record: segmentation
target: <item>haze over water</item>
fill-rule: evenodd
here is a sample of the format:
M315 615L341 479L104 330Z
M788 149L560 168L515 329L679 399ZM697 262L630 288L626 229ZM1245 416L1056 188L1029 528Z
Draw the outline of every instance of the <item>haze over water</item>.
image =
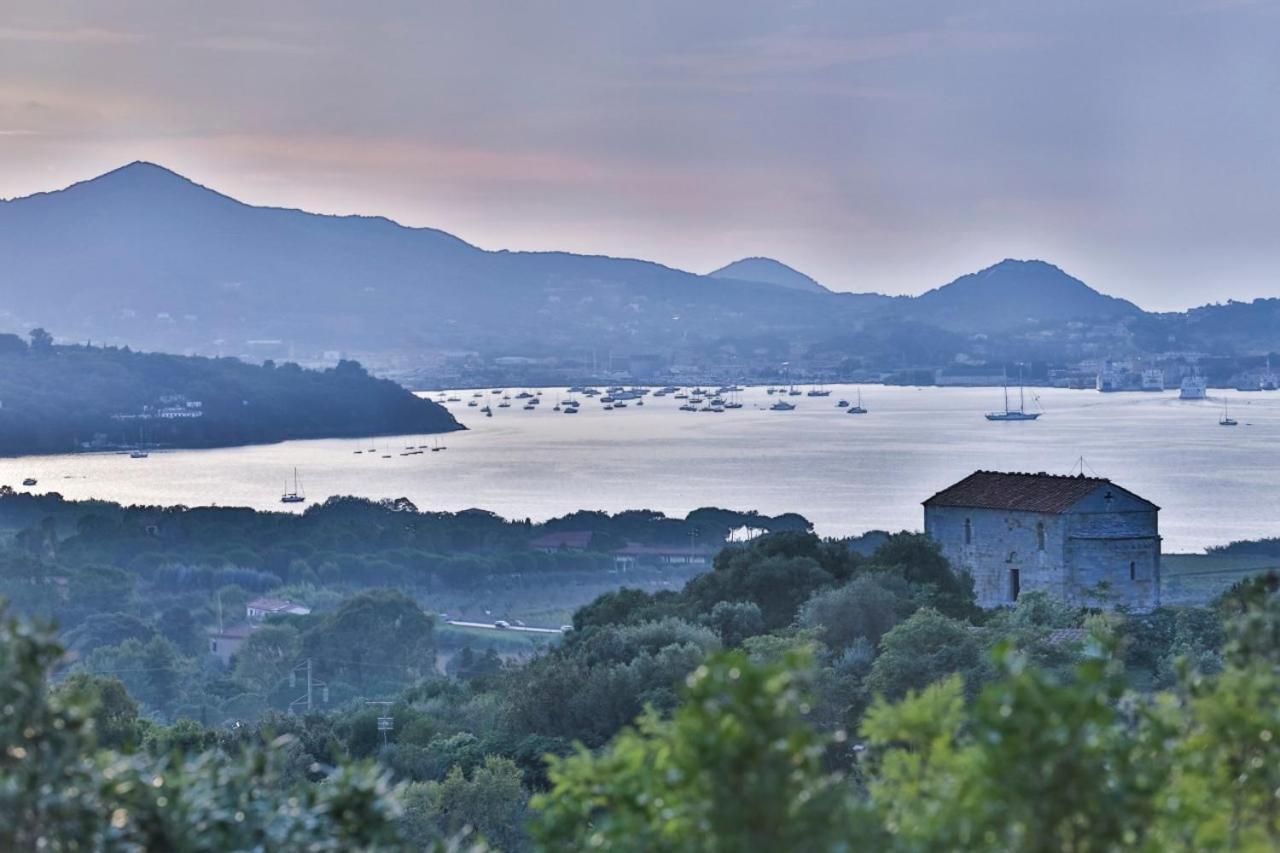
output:
M1151 394L1036 389L1046 414L1036 423L988 423L982 412L1002 407L1000 389L864 387L865 415L847 415L835 402L856 397L850 386L832 386L830 398L790 397L797 410L773 413L763 387L741 394L744 409L717 414L680 412L678 399L646 397L644 406L606 412L598 401L579 396L581 413L571 417L551 410L564 389L546 390L539 411L497 407L499 398L484 388L484 401L495 405L492 419L467 406L470 390L448 406L470 431L439 437L448 450L401 458L406 445L431 445L432 437L320 440L212 450L154 452L147 460L114 453L0 459L0 482L17 488L25 476L40 480L32 491L56 491L69 498L101 498L128 504L239 505L274 511L296 465L310 503L341 493L376 498L407 497L423 510L487 509L506 517L538 520L579 510L653 509L679 516L701 505L805 515L824 536L922 527L921 500L976 469L1070 472L1083 455L1086 473L1109 478L1160 505L1165 551L1188 552L1234 540L1280 536L1280 480L1275 474L1280 434L1280 393L1213 392L1209 401L1178 401L1175 392ZM1218 426L1225 395L1239 427Z

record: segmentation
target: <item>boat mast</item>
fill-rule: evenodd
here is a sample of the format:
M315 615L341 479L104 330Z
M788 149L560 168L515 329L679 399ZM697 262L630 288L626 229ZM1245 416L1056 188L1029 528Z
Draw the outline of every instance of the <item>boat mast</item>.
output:
M1022 371L1022 365L1019 363L1019 399L1020 403L1019 410L1021 412L1025 412L1025 406L1024 389Z

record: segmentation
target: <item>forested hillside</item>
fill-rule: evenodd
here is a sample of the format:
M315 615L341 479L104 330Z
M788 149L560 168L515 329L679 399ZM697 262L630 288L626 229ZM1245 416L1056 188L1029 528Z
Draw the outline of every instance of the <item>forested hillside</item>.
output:
M0 455L15 455L144 445L152 447L207 447L309 438L443 432L462 428L441 405L418 398L394 382L372 378L357 362L345 361L324 371L304 370L294 363L251 365L232 358L209 358L133 352L127 348L53 345L48 335L37 328L28 343L13 335L0 335Z
M63 621L62 652L42 633L9 622L0 629L0 700L16 710L0 719L0 809L16 818L0 826L0 847L70 849L87 837L93 848L237 849L263 834L287 848L415 850L487 843L501 850L1147 850L1274 850L1280 831L1274 807L1280 711L1278 579L1265 578L1237 587L1212 606L1166 608L1147 614L1087 614L1029 593L1012 610L978 611L967 578L954 573L933 543L915 533L876 537L877 547L822 540L782 519L777 532L721 551L712 568L680 586L614 590L577 611L572 630L534 656L501 654L476 634L439 670L447 625L434 614L444 589L431 556L469 561L476 580L502 570L501 587L544 575L559 557L608 574L589 554L530 553L534 528L480 514L426 515L405 504L338 501L298 518L240 510L147 510L8 495L3 575L14 613L55 615ZM210 599L241 602L261 589L311 604L312 613L267 618L227 665L208 653L199 627L212 616ZM682 521L645 513L567 517L551 529L592 529L609 539L669 541L700 527L705 537L751 519L709 509ZM483 554L514 553L523 541L526 561L502 569ZM207 846L183 846L194 821L208 827ZM239 565L275 538L280 548L267 562ZM282 588L279 566L296 582Z

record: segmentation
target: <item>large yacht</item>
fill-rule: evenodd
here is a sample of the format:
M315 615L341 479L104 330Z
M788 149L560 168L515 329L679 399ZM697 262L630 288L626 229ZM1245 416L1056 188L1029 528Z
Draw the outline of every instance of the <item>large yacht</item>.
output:
M1179 399L1186 400L1201 400L1206 398L1207 394L1207 383L1205 379L1197 373L1193 372L1182 380L1180 388Z
M988 412L985 416L988 421L1006 422L1013 421L1030 421L1038 419L1041 413L1037 412L1028 412L1025 408L1025 395L1020 367L1019 374L1019 404L1016 409L1010 408L1010 404L1007 381L1004 385L1004 410L1000 412Z

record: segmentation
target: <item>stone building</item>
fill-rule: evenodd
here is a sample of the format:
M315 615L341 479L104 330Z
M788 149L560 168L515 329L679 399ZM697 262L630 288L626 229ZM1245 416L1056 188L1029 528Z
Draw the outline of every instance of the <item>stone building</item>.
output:
M1069 604L1099 607L1124 606L1141 612L1159 606L1161 541L1158 529L1158 506L1102 478L979 471L924 501L925 532L937 542L954 567L973 576L978 605L989 608L1013 604L1024 591L1043 591Z

